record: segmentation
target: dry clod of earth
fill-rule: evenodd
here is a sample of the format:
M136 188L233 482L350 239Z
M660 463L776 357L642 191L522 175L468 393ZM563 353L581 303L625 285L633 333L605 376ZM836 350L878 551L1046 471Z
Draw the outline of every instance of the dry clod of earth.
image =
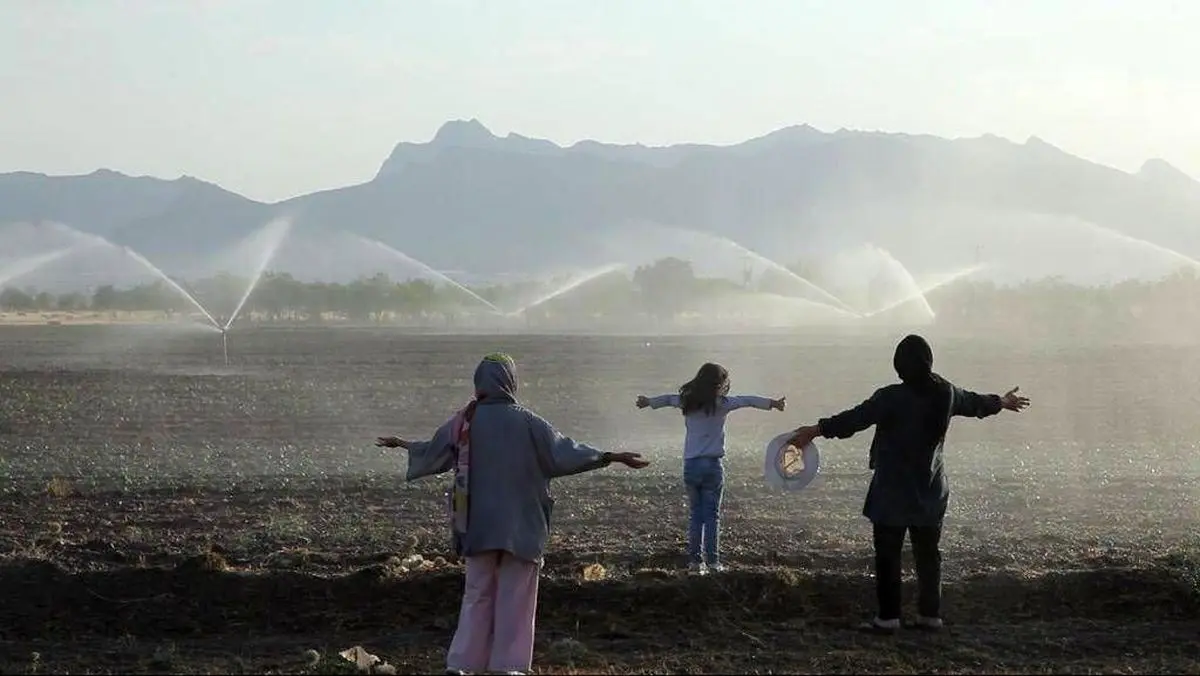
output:
M224 557L220 554L213 551L208 551L201 554L191 557L180 562L176 568L182 574L193 573L224 572L230 570L230 566Z
M547 651L547 655L552 662L569 664L582 659L588 656L589 652L588 648L578 640L571 638L562 638L551 643Z

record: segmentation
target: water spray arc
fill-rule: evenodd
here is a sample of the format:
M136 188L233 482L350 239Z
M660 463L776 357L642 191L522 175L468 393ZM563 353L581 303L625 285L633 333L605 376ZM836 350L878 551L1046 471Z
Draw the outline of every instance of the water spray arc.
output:
M925 293L917 283L907 268L888 251L881 247L871 245L871 247L881 255L888 266L899 274L904 281L913 291L901 304L913 300L919 300L923 311L933 318L936 314L926 298Z
M267 267L273 259L291 229L291 220L283 219L268 224L265 229L268 240L268 244L259 260L252 278L243 294L221 330L226 333L231 327L238 317L241 311L253 293L265 272Z
M63 258L95 246L103 245L113 248L119 248L104 237L80 231L60 223L51 223L49 228L63 232L74 239L83 241L78 244L61 247L51 251L19 259L4 269L0 269L0 287L15 279L34 272L46 266Z
M594 280L624 269L626 265L618 263L611 263L581 274L555 289L538 297L534 300L506 314L510 316L516 316L566 294Z
M195 308L199 310L217 331L222 331L221 325L198 300L181 285L137 251L128 246L122 246L122 251L159 277L190 302Z
M851 313L826 303L796 296L765 292L759 292L756 297L797 310L804 310L806 314L814 310L832 313L842 321L853 321L861 319L862 315L855 313Z
M68 226L57 225L75 237L84 239L89 243L64 248L22 260L0 272L0 285L19 277L30 273L75 252L83 250L91 246L103 245L129 256L143 267L166 282L171 288L179 293L204 315L215 330L220 330L221 326L196 298L158 267L131 247L118 245L101 236L78 231Z
M1170 248L1117 230L1088 221L1076 220L1074 222L1084 227L1112 237L1126 243L1133 244L1148 248L1196 268L1200 268L1200 261L1192 257Z
M933 315L933 311L926 298L926 294L966 277L970 276L988 267L986 264L976 264L965 269L948 274L934 282L921 286L917 284L915 292L872 311L861 315L864 319L877 316L896 308L909 302L920 299Z
M78 231L68 226L58 225L70 235L86 240L87 243L58 249L53 251L19 260L14 264L0 271L0 287L12 280L35 271L67 256L92 246L103 245L127 255L144 268L162 280L191 303L207 320L213 330L222 334L225 363L229 364L226 333L230 324L223 327L207 309L188 291L147 258L129 246L118 245L101 236Z
M13 280L29 274L74 252L77 247L65 247L53 251L20 259L7 267L0 269L0 288Z
M266 245L256 265L253 275L235 307L223 325L187 290L144 256L128 246L122 247L123 251L167 283L191 302L204 316L212 326L222 337L222 352L225 365L229 366L228 333L264 275L266 269L291 230L291 221L286 218L269 222L261 231L261 236L266 237Z
M822 303L832 308L853 316L860 316L860 313L829 292L783 265L752 250L729 238L708 233L670 226L664 226L668 230L702 238L718 243L725 247L730 248L782 274L823 298Z
M504 314L499 308L470 289L424 263L403 252L380 241L360 235L354 233L353 237L361 242L384 252L433 275L486 306L496 314Z

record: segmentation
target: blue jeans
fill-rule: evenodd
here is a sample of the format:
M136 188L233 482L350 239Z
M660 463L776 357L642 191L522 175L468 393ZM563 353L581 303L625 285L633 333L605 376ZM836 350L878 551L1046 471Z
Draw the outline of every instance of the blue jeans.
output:
M724 475L723 459L716 457L698 457L684 460L684 482L687 490L690 512L688 543L688 553L689 563L697 564L706 561L708 565L719 564L719 532L720 510L723 491ZM701 557L702 546L705 557Z

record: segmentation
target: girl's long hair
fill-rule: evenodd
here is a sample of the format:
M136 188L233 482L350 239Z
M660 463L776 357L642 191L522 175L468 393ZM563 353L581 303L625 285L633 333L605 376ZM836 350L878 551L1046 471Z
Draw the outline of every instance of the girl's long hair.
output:
M680 406L682 413L686 415L695 411L702 411L708 415L712 415L716 412L720 398L728 395L730 385L728 371L723 366L710 362L702 365L694 378L679 388Z

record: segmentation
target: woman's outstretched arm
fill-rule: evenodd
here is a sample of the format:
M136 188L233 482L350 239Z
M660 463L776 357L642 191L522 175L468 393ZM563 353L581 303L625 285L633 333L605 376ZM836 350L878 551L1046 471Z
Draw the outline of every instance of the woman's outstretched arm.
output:
M878 423L883 411L882 390L878 390L868 399L856 406L830 417L820 419L815 424L799 427L792 439L792 443L799 447L805 446L818 437L846 439Z
M953 414L957 416L983 418L998 414L1003 410L1019 412L1028 406L1030 402L1028 398L1018 395L1019 387L1015 387L1004 395L988 394L980 394L955 386L953 394L954 398Z
M650 464L635 453L619 453L603 452L589 445L578 442L562 434L548 422L533 412L529 412L531 437L538 455L538 460L547 476L554 478L572 475L606 467L614 462L639 470Z
M446 472L453 468L454 458L453 427L454 419L452 418L437 429L429 441L410 441L395 437L381 437L377 439L376 446L394 448L399 447L408 451L408 467L405 480L409 481Z

